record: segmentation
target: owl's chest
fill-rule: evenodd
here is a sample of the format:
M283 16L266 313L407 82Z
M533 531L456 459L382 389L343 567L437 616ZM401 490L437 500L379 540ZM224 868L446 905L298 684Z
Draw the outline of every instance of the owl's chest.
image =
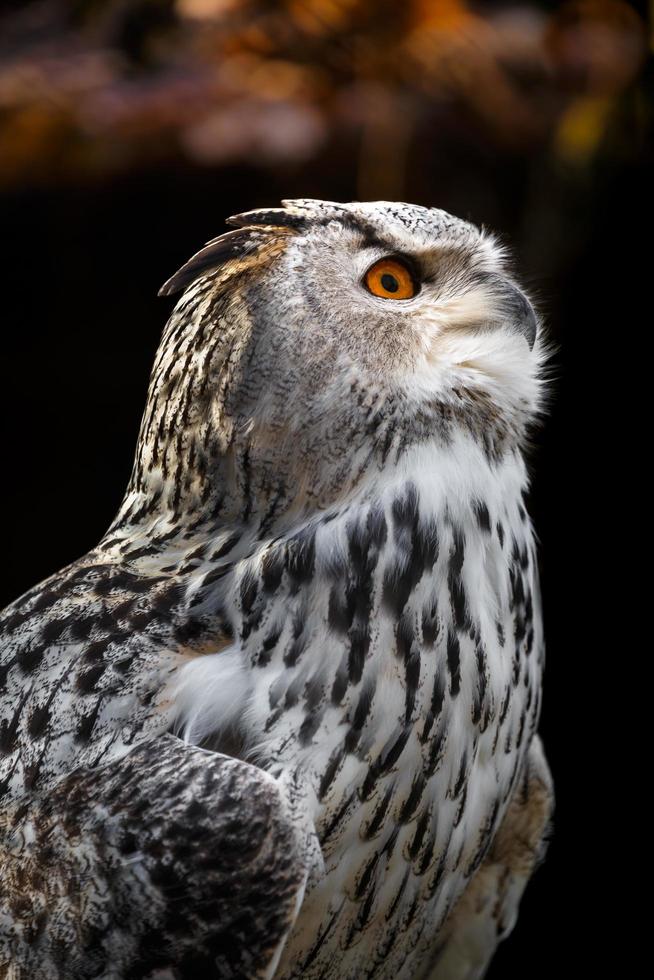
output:
M268 690L273 710L267 720L272 765L300 768L316 794L316 825L325 864L325 875L309 891L280 965L280 976L319 976L328 960L339 962L339 976L412 976L429 957L441 923L484 856L509 800L527 741L537 720L540 682L540 621L534 613L534 575L530 531L519 512L492 515L472 506L438 517L413 507L409 493L381 512L371 507L343 530L350 563L338 568L332 555L331 573L312 597L311 609L328 628L316 629L315 643L306 637L307 620L281 656L282 670Z

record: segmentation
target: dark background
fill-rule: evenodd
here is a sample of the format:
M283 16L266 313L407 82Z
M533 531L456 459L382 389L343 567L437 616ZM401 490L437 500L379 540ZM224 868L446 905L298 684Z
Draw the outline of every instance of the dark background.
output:
M628 932L615 925L618 903L615 812L625 800L612 781L623 769L630 706L616 715L616 697L630 671L622 621L628 619L634 570L625 559L625 543L638 534L634 518L642 481L628 438L647 366L648 219L651 181L652 77L645 22L635 5L615 2L510 4L317 2L275 4L200 0L152 2L10 4L0 23L0 236L2 243L2 381L0 386L2 542L0 605L95 545L113 517L127 481L154 352L171 303L156 297L158 287L200 245L223 230L224 216L291 197L406 200L439 207L492 228L511 246L522 278L536 298L556 346L549 417L534 439L531 509L539 536L548 651L542 731L558 791L555 830L547 860L526 892L518 927L492 963L491 980L549 977L562 966L571 976L633 976L625 961L612 972L610 956Z

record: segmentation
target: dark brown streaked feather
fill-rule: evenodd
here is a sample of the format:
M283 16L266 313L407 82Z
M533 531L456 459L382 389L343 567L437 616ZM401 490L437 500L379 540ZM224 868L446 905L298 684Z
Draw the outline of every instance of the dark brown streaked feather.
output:
M268 226L269 235L262 228L243 227L236 230L227 232L210 241L198 252L194 255L170 278L165 282L158 292L158 296L169 296L184 290L197 279L231 261L245 258L255 253L265 242L270 240L270 233L274 229ZM287 234L289 233L280 229L278 233Z
M226 219L226 224L241 228L248 226L258 226L263 225L279 227L285 227L300 230L306 227L309 220L308 215L298 214L284 208L276 208L274 209L257 209L232 216Z

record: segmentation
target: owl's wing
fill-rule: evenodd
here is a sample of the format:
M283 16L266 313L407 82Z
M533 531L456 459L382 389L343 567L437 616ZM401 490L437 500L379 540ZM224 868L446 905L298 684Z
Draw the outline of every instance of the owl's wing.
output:
M522 776L489 851L451 915L445 928L446 938L437 961L428 976L428 980L480 980L485 974L499 942L510 933L516 922L520 900L529 879L544 855L554 802L552 780L539 737L535 736L531 744Z
M234 758L211 753L168 735L141 745L105 766L73 771L43 797L24 806L0 838L0 977L16 980L80 980L84 978L246 978L271 977L302 898L308 872L304 831L288 796L268 773Z

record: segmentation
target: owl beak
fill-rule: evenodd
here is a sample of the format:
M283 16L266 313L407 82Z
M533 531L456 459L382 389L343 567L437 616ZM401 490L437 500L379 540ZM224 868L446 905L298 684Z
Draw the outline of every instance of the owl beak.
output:
M500 300L500 306L503 319L514 331L524 337L530 349L533 349L537 333L538 325L537 317L532 305L520 289L513 284L505 280L501 283Z

